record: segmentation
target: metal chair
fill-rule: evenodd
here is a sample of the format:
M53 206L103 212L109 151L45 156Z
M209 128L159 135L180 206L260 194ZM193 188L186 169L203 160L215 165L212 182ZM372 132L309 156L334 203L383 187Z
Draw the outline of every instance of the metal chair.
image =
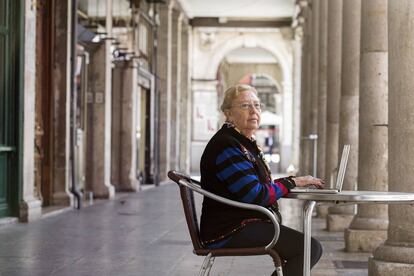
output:
M194 249L193 252L197 255L202 256L206 256L200 269L199 276L207 274L208 276L214 261L215 257L226 256L241 256L264 255L269 255L272 257L278 276L283 276L282 263L278 254L273 248L276 243L279 236L280 229L274 213L268 209L258 205L242 203L218 196L201 188L200 183L189 176L175 171L168 171L168 177L179 185L182 202L188 228ZM194 200L194 191L219 202L236 207L258 211L267 215L274 226L275 232L273 239L268 245L261 247L237 248L227 248L209 249L204 246L200 238L198 222L195 203Z

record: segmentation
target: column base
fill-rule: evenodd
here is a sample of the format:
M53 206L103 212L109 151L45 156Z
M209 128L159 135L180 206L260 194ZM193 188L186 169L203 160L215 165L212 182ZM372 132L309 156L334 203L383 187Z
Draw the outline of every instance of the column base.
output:
M107 185L109 186L106 185L102 187L101 186L98 192L96 188L93 193L94 198L105 199L114 199L115 197L115 187L111 184Z
M41 217L41 206L42 204L40 200L36 199L31 199L29 200L24 200L20 203L19 210L19 220L22 222L29 222L37 219Z
M57 192L53 194L53 200L52 198L53 205L62 206L70 206L72 201L71 196L72 198L72 196L65 192Z
M376 260L381 260L387 262L405 263L414 265L414 245L411 243L405 243L396 245L390 244L386 243L377 248L374 252L373 255Z
M330 232L336 232L343 231L349 227L353 219L354 215L344 214L328 214L327 219L327 230Z
M387 236L387 230L372 230L350 229L345 229L345 250L348 252L371 252L386 240Z
M112 185L115 189L115 191L126 192L135 192L138 190L139 190L140 183L137 179L133 178L129 178L129 179L117 187L115 188L115 185Z
M115 197L115 187L113 185L109 184L108 188L107 186L108 190L108 199L114 199Z
M413 275L414 268L414 264L400 263L393 262L389 262L378 260L372 257L369 258L368 271L368 275L371 276L388 276L392 275L405 276L409 276Z
M360 216L357 214L354 218L351 224L350 229L359 230L381 231L386 231L388 230L389 220L388 222L388 217L380 218L376 218L364 217ZM387 210L385 210L386 212L387 214Z
M316 208L317 217L320 218L327 218L328 212L328 210L330 206L328 205L318 205Z

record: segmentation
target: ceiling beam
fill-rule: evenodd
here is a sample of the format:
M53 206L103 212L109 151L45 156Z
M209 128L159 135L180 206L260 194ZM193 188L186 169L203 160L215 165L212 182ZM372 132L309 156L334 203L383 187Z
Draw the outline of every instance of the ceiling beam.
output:
M292 18L288 17L275 19L263 20L252 20L230 19L226 19L215 17L195 17L189 20L192 27L229 27L233 28L237 27L246 28L271 28L290 27L292 23Z

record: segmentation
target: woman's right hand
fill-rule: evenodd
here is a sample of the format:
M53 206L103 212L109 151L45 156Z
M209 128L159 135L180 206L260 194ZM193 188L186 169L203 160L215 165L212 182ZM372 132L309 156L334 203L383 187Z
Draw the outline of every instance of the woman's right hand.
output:
M314 177L310 175L305 176L293 177L292 179L298 187L305 187L310 185L314 185L317 188L322 189L324 186L325 182L321 179Z

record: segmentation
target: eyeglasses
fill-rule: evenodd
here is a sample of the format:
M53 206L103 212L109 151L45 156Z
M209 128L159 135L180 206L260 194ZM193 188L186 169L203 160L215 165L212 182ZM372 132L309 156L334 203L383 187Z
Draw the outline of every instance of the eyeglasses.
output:
M230 106L232 107L236 107L240 108L244 110L249 110L254 108L254 109L259 110L263 109L265 106L265 104L264 103L241 103L241 104Z

